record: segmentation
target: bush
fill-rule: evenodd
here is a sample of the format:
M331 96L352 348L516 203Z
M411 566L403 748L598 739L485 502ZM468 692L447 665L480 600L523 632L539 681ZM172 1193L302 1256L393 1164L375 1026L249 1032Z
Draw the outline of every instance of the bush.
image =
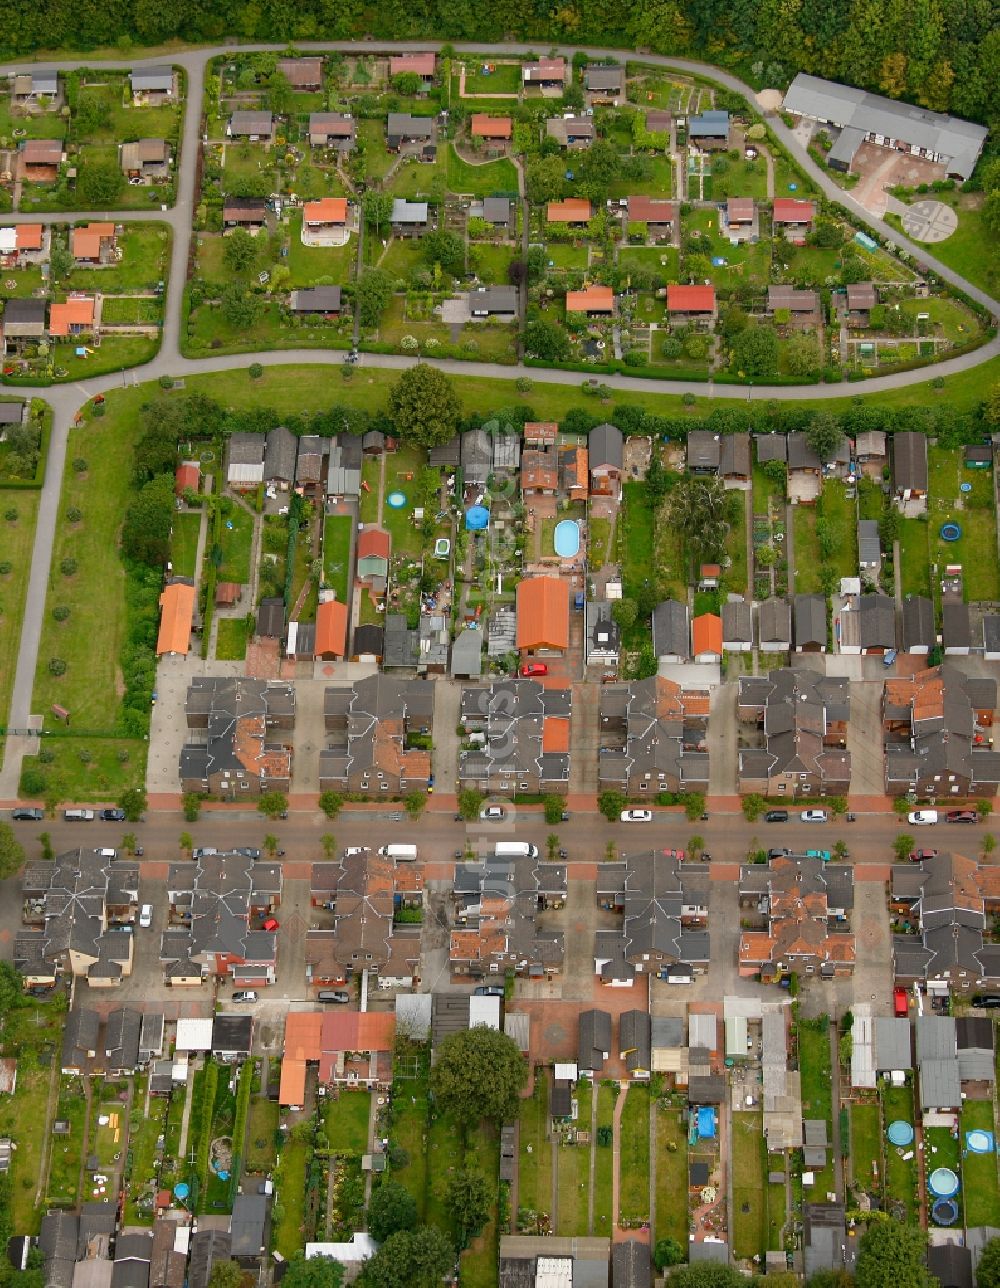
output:
M557 795L547 795L543 802L545 822L551 826L559 824L562 820L563 807L564 803L562 798Z
M65 577L71 577L76 573L78 566L76 560L71 558L64 558L60 564L60 570Z
M252 363L248 369L250 378L253 380L258 380L264 375L264 367L259 363Z
M48 661L48 670L51 675L57 677L64 675L67 669L67 665L66 661L60 658L54 657Z
M72 524L78 524L82 519L82 511L76 507L70 507L66 513L66 521Z
M16 507L9 507L5 512L5 516L6 521L13 523L17 521L19 514Z
M8 576L12 572L13 566L10 560L0 561L0 575Z
M53 610L53 618L58 622L63 622L67 620L70 614L70 608L65 605L57 605Z
M88 471L88 462L83 457L78 457L73 460L73 469L78 474L82 474Z

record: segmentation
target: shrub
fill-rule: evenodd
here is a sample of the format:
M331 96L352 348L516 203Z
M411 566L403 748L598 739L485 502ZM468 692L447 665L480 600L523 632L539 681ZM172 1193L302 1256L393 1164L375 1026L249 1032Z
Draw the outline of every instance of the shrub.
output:
M73 469L78 475L87 472L88 466L86 459L79 457L73 460Z
M69 558L64 558L60 564L60 570L64 576L71 577L76 573L78 565L75 559Z
M65 674L67 669L67 665L66 661L60 658L54 657L48 661L48 670L50 674L57 677Z
M70 608L65 605L57 605L53 610L53 618L58 622L63 622L67 620L70 614Z
M0 575L8 576L12 571L13 566L11 562L7 560L0 561Z
M82 511L76 507L70 507L66 513L66 521L72 524L78 524L82 519Z
M5 519L11 523L16 522L19 516L18 511L16 507L9 507L5 512Z
M259 363L252 363L248 369L250 378L253 380L258 380L264 375L264 367Z

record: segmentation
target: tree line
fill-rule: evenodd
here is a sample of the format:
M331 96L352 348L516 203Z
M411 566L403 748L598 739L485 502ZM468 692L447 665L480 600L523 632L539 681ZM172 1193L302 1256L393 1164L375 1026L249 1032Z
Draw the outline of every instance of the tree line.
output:
M496 0L485 6L470 0L411 0L405 5L365 6L361 0L147 0L42 0L29 6L21 0L0 0L0 24L4 53L9 57L62 47L84 51L117 43L125 54L135 45L153 45L175 38L193 42L342 40L365 35L386 39L505 40L538 41L540 53L553 41L600 44L678 56L697 56L738 69L759 84L784 85L801 70L994 125L1000 120L1000 23L993 0L851 0L831 5L791 3L786 0L651 0L641 5L622 5L616 0L568 0L554 7L546 0Z

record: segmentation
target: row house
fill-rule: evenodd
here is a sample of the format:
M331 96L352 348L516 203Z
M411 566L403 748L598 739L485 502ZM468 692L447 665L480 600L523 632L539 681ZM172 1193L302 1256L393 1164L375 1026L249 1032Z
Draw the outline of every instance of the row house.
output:
M433 719L434 682L421 679L404 679L381 673L366 677L349 688L327 688L324 695L324 721L328 746L319 755L320 791L391 793L394 797L426 789L432 778L429 741Z
M600 692L600 738L598 756L598 781L600 791L616 790L629 797L679 791L707 791L709 779L709 757L707 749L708 691L689 691L665 677L656 676L637 681L603 685Z
M740 721L755 727L755 745L743 745L739 751L738 781L740 793L759 793L770 796L805 797L844 795L850 790L851 757L847 747L847 728L850 715L850 691L848 679L784 667L765 676L745 676L740 679L737 714Z
M741 867L739 890L742 928L738 945L740 976L772 980L792 971L828 978L853 974L856 954L855 939L849 927L854 902L853 869L849 864L827 864L819 857L789 855L770 859L767 865L748 864Z
M462 692L460 721L473 746L459 753L459 777L463 787L473 787L488 794L521 792L567 794L569 786L572 688L544 685L533 679L519 678L494 682L489 688L467 687Z
M534 865L529 883L524 874L516 872L516 860L491 856L480 862L456 864L452 894L455 926L450 935L449 959L453 975L476 978L501 977L509 971L524 977L539 979L561 973L564 956L563 932L554 929L548 913L565 907L567 892L566 865L546 863Z
M214 795L228 799L255 798L272 791L288 792L291 782L292 748L291 734L295 723L295 686L283 681L257 680L240 677L200 677L196 677L189 686L186 705L187 737L179 756L179 775L182 791Z

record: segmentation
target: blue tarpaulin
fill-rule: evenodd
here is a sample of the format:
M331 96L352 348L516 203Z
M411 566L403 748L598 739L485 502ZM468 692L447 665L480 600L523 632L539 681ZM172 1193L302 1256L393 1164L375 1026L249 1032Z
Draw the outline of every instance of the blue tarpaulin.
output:
M698 1109L697 1117L698 1129L698 1135L700 1139L714 1139L716 1134L716 1125L715 1110L710 1107L703 1107Z

